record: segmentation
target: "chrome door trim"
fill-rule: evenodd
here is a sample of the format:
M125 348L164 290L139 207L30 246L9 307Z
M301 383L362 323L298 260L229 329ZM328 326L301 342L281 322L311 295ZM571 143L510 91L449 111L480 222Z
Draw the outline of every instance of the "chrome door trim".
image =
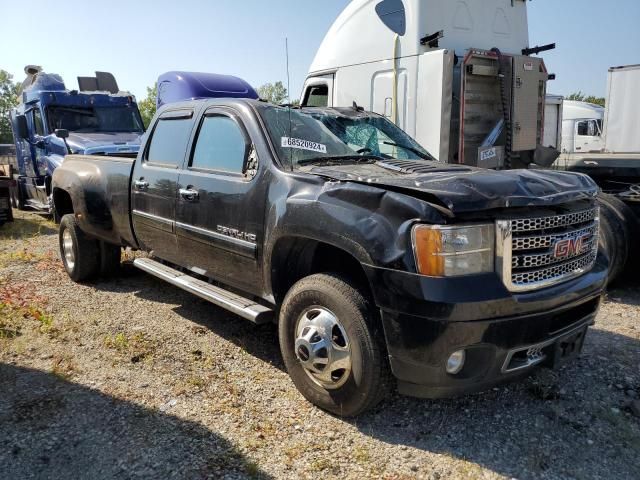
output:
M164 229L162 230L167 230L166 228L162 228L162 226L170 227L169 231L173 233L175 229L175 223L173 220L162 217L138 210L132 210L133 215L145 220L152 221L145 223Z

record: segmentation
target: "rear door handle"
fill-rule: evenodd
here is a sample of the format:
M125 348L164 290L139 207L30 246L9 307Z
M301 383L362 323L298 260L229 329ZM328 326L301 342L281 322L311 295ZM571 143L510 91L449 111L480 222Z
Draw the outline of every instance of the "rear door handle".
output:
M134 185L135 189L143 191L148 189L149 185L149 183L141 179L141 180L134 181Z
M186 188L188 189L181 189L179 190L179 194L184 200L192 202L197 202L199 199L199 195L198 191L191 188Z

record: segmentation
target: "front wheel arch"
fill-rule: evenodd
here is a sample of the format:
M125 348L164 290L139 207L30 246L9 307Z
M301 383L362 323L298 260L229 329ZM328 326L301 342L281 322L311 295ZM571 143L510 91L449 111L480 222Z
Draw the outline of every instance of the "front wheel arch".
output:
M291 287L298 281L310 275L327 272L331 272L356 283L365 293L368 297L372 297L370 283L360 260L347 251L332 244L304 237L291 236L280 238L273 248L270 261L271 268L270 273L271 290L276 302L280 304Z
M58 216L59 216L61 220L63 216L67 214L74 214L74 208L72 199L69 193L62 189L58 188L54 188L52 195L53 204L52 206Z

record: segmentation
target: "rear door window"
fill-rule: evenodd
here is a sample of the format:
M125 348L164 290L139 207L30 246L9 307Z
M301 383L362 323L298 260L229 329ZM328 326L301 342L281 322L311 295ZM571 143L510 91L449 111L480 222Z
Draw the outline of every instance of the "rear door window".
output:
M176 168L182 165L193 126L192 112L188 111L182 111L178 112L168 112L159 119L153 131L146 157L147 162L169 167Z

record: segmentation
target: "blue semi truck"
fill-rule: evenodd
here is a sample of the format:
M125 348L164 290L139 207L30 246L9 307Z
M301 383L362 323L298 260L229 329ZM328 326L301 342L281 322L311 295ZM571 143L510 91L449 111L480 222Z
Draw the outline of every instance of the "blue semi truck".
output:
M18 106L10 114L16 149L15 172L17 207L22 210L32 210L55 215L51 193L51 179L54 171L62 162L66 154L121 156L135 157L139 149L144 127L135 98L127 92L121 92L113 75L107 72L96 72L95 77L78 77L79 90L68 90L60 75L45 73L40 66L25 66L27 77L23 83Z

